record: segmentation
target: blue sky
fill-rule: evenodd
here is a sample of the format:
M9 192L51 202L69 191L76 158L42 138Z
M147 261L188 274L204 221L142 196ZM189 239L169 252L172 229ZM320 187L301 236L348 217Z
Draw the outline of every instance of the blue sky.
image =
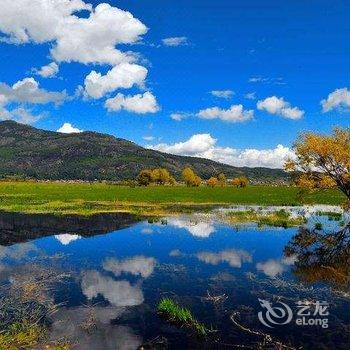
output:
M108 6L99 1L77 0L2 0L0 4L1 61L0 90L0 119L12 119L50 130L58 130L66 122L75 128L66 127L63 131L93 130L132 140L139 144L172 153L201 156L236 165L280 167L285 157L293 155L290 148L299 133L305 131L329 132L335 126L348 127L350 118L349 64L350 60L350 5L348 1L307 1L247 0L243 1L215 0L170 1L153 0L104 1Z

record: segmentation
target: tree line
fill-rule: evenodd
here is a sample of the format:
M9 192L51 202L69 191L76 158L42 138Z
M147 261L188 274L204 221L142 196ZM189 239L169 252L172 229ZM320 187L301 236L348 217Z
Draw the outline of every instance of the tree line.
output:
M225 174L221 173L216 176L211 176L208 180L204 180L190 168L188 167L182 171L182 179L186 186L191 187L197 187L201 185L201 184L205 184L209 187L224 187L230 185L239 188L245 187L249 184L249 180L245 176L237 177L231 180L227 180ZM163 168L157 168L155 169L145 169L140 172L137 177L136 181L139 186L160 185L176 185L176 180L170 173L167 169Z

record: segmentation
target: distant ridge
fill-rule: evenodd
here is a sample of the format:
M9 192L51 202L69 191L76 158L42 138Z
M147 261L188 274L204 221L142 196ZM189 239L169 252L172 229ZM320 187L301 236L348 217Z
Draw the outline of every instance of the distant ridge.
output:
M206 179L221 172L225 173L228 178L245 175L254 183L284 183L289 181L289 175L280 169L237 167L230 166L202 158L178 156L144 148L132 142L109 135L93 132L86 132L71 134L66 134L38 129L31 126L17 123L13 121L1 121L0 126L0 176L22 176L36 179L61 180L108 180L113 181L134 179L141 170L147 168L163 167L168 169L176 178L180 179L182 170L188 166L198 173L202 178Z

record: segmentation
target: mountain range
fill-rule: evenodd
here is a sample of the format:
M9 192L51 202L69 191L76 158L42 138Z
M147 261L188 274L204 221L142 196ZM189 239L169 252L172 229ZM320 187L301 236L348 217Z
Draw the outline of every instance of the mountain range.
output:
M100 180L117 181L135 179L140 171L147 168L167 168L176 178L180 180L182 170L186 167L190 167L205 180L222 172L229 178L246 175L252 183L286 183L289 179L289 175L280 169L237 167L219 163L208 159L168 154L153 150L144 148L130 141L105 134L93 132L87 132L67 134L39 129L12 121L1 121L0 126L0 177L17 176L42 180L84 180L91 181Z

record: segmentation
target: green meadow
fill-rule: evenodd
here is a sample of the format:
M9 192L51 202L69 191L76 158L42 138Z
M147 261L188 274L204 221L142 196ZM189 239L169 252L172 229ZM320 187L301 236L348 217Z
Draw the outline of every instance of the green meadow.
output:
M323 204L340 205L345 199L341 193L335 190L329 190L305 195L301 201L298 195L298 189L294 187L250 186L243 188L237 188L229 186L212 188L203 186L199 187L167 186L131 187L100 183L90 183L18 182L0 182L0 210L13 212L34 213L79 214L91 214L103 212L128 212L154 214L165 212L179 212L199 208L206 208L217 205L237 205L241 204L272 205L299 205L303 203L312 204Z

